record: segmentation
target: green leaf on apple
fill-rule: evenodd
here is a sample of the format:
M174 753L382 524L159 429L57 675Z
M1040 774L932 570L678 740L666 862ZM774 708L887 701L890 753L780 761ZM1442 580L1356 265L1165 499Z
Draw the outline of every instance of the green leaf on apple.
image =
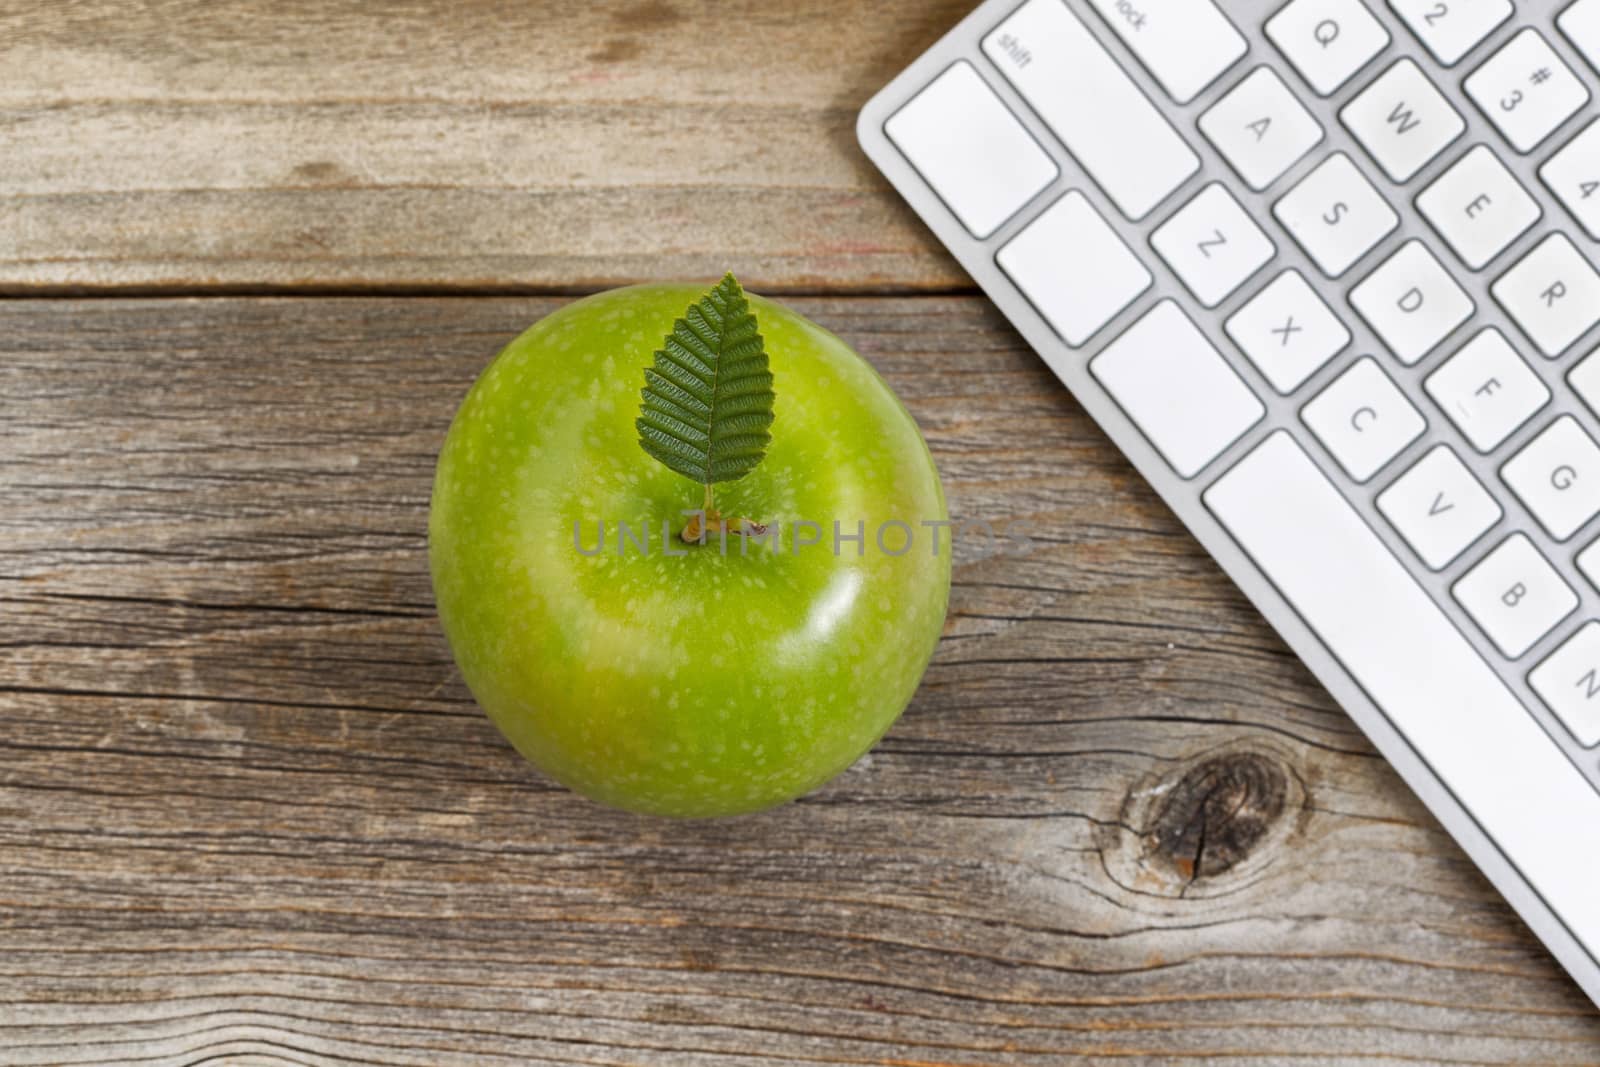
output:
M712 508L711 485L740 479L755 469L765 456L774 417L773 379L757 321L739 281L730 273L678 317L647 372L637 424L640 448L670 469L703 485L708 523L719 521ZM691 522L684 539L693 541L704 529Z

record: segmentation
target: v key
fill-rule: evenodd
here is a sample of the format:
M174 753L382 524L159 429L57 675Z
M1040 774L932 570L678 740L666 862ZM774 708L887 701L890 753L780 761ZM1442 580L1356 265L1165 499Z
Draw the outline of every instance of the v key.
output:
M1503 510L1447 445L1437 445L1429 451L1376 499L1377 507L1428 567L1439 571L1452 562L1500 520Z

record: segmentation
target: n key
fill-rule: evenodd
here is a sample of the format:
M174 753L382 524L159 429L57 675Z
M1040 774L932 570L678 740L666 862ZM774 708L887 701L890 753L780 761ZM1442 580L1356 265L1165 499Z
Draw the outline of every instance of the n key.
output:
M1583 747L1593 747L1600 743L1600 623L1589 621L1530 673L1528 682Z

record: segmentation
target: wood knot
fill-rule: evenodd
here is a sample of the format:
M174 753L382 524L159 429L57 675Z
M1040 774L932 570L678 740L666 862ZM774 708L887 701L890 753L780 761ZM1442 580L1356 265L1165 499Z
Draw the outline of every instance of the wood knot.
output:
M1239 875L1260 865L1250 860L1270 855L1279 838L1291 831L1294 820L1284 816L1304 806L1304 784L1289 762L1273 753L1251 749L1216 752L1156 781L1143 783L1128 794L1118 826L1106 828L1100 842L1109 873L1123 886L1145 893L1178 897L1234 886Z
M1240 752L1209 759L1189 769L1164 795L1144 837L1149 860L1168 864L1176 874L1191 883L1202 878L1217 876L1237 866L1253 851L1284 812L1288 792L1287 775L1277 762L1255 752Z

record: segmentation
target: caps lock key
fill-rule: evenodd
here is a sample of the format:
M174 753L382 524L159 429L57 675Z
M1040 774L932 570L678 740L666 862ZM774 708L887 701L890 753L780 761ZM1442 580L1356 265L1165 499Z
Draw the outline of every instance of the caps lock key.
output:
M1247 42L1210 0L1092 0L1092 4L1178 105L1188 103L1247 53Z

